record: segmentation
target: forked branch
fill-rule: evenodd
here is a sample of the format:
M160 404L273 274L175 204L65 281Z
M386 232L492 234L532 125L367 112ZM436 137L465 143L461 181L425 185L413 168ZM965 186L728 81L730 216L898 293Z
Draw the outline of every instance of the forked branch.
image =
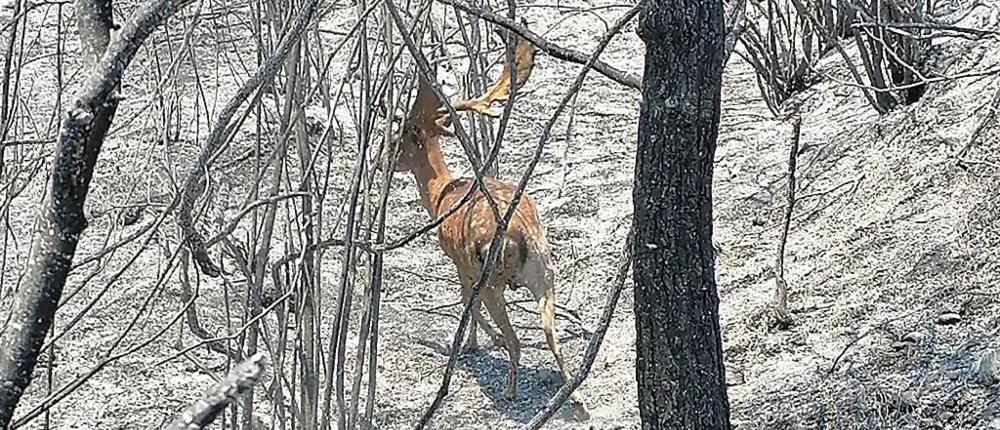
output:
M300 9L294 24L284 36L279 45L251 78L247 80L230 100L221 112L211 133L201 149L198 159L186 177L181 197L181 205L178 215L178 224L197 264L204 274L211 277L218 277L221 273L220 269L214 264L208 254L204 239L194 226L193 213L195 201L205 189L207 176L211 161L222 147L231 131L230 123L237 110L247 98L265 84L271 82L310 21L316 8L318 0L311 0Z

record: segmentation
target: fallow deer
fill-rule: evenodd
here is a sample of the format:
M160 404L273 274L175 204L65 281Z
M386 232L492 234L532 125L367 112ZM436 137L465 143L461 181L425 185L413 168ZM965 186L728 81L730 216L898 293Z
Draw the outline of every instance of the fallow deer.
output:
M474 323L469 336L469 348L477 348L477 325L489 334L494 343L504 345L509 355L510 364L505 394L511 399L516 397L516 384L520 354L520 343L508 317L504 293L506 288L526 287L537 301L541 326L560 372L566 382L571 378L563 356L555 324L555 269L548 241L533 198L524 192L504 234L498 262L481 291L479 299L503 334L499 336L482 316L479 302L473 306ZM440 138L451 134L441 126L450 122L450 117L426 82L420 78L416 99L396 139L396 171L412 173L416 179L422 204L432 218L436 218L463 198L475 182L474 178L453 178L440 146ZM441 223L438 229L439 244L457 267L463 300L467 305L475 283L480 276L489 246L497 229L497 221L486 197L478 189L473 197ZM472 111L491 116L499 116L499 112L490 108L491 103L506 101L510 90L510 75L506 63L500 76L479 98L458 101L451 106L457 111ZM526 81L534 65L535 47L520 37L515 49L516 79L519 85ZM507 182L486 177L484 183L502 215L506 211L516 188ZM571 400L576 418L585 421L590 415L580 396L573 392Z

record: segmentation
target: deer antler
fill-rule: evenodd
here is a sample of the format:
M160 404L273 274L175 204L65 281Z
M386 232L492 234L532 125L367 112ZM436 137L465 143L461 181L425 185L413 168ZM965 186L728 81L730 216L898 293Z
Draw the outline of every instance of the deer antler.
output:
M420 76L418 86L417 95L405 121L408 125L432 134L448 136L453 135L445 128L450 126L451 118L446 107L437 99L425 78ZM504 102L508 100L511 87L509 66L505 60L502 72L495 82L490 85L484 94L472 99L465 99L464 91L460 92L459 99L451 107L456 111L473 111L493 117L501 116L501 110L490 107L495 102ZM518 86L523 85L529 77L533 69L536 49L529 41L519 36L515 48L516 81Z
M466 111L470 110L493 117L499 117L502 112L498 109L491 108L492 102L504 102L508 100L511 87L509 63L504 61L503 70L495 82L480 96L472 99L465 99L461 97L452 107L457 111ZM525 83L533 70L536 48L528 40L518 36L515 51L516 83L519 87ZM446 113L446 110L439 109L439 113Z

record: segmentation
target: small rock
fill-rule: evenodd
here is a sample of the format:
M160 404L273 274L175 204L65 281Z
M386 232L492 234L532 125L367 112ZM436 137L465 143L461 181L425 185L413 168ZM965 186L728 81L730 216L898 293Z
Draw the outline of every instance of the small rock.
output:
M896 350L901 350L918 344L925 338L925 334L919 331L915 331L907 334L903 336L900 340L895 342L891 344L891 347Z
M898 398L901 404L909 408L917 407L918 403L917 394L912 390L906 390L899 393Z
M145 207L143 206L132 206L127 208L122 211L120 220L122 225L129 226L134 224L138 222L143 214Z
M906 334L902 339L903 342L907 342L913 344L918 344L923 341L925 337L925 333L920 331L916 331Z
M958 405L958 401L957 401L956 397L952 396L952 397L947 398L944 402L943 406L949 410L953 411L957 409Z
M939 315L936 320L936 323L940 325L950 325L955 324L961 321L961 317L958 313L950 312L946 312Z
M895 350L902 350L907 348L913 345L912 343L904 341L896 341L891 344L891 347Z
M953 370L946 371L946 376L953 381L957 381L962 379L967 376L967 372L961 369L957 369Z
M1000 381L1000 362L1000 350L995 350L986 354L979 360L977 372L978 381L985 386L990 386Z
M790 336L789 340L792 345L799 346L804 346L808 343L807 342L804 335L798 334L796 335Z

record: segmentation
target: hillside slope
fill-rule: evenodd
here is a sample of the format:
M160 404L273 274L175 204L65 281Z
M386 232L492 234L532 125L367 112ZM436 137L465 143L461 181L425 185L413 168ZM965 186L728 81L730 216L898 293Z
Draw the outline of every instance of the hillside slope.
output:
M1000 87L998 74L932 84L921 101L878 117L856 89L840 84L850 78L840 57L830 54L816 67L821 81L790 101L803 115L797 203L787 244L786 273L795 325L783 332L768 328L761 317L774 287L772 272L785 202L790 125L772 116L760 99L752 69L735 54L726 71L714 186L716 238L723 251L716 260L724 343L736 429L1000 428L1000 387L978 383L977 362L1000 344L1000 125L987 126L960 168L954 157L988 108L984 106ZM630 217L639 92L622 87L592 72L576 103L572 126L564 114L528 188L540 206L560 273L557 294L564 352L575 369L606 297ZM430 233L386 255L376 414L382 429L410 428L436 393L460 310L455 270ZM178 347L197 343L187 331L171 328L167 335L110 364L52 410L54 428L144 428L157 425L198 396L226 364L225 359L200 347L179 358ZM75 295L59 310L57 333L82 311L88 312L60 342L53 369L56 388L98 364L124 327L138 320L124 345L135 345L169 324L182 303L175 275L163 287L154 283L177 239L165 233L126 272L80 270L69 280ZM525 290L509 292L510 313L523 344L518 400L503 399L507 354L491 347L463 356L435 428L489 429L518 428L558 389L560 381ZM172 191L171 182L189 163L204 136L207 114L184 111L196 123L168 148L135 137L151 131L139 122L142 103L123 103L116 132L106 145L87 210L94 217L77 255L89 255L139 227L120 229L106 214L138 195L155 196ZM631 285L627 286L593 370L581 389L592 410L593 420L583 425L558 415L548 428L638 428ZM502 180L518 179L538 140L538 133L579 67L539 54L537 69L519 97L500 161ZM533 29L548 29L546 39L586 52L592 50L605 27L595 14L562 15L550 7L525 3L524 13ZM1000 41L989 38L977 41L952 39L936 44L928 65L944 74L1000 68ZM198 279L201 324L217 335L238 328L245 283ZM216 230L245 190L249 169L239 161L249 142L222 156L217 206L207 227ZM411 177L397 176L389 204L389 238L398 238L427 222ZM6 253L7 268L24 264L34 208L44 183L37 179L12 207L13 243ZM631 26L601 58L624 70L641 74L642 45ZM358 152L349 144L338 149L328 206L340 205ZM955 12L965 27L1000 29L1000 4L991 0ZM216 52L199 44L199 53L216 72L206 84L225 101L237 86ZM333 251L325 256L322 303L333 307L341 254ZM52 83L40 61L24 74L37 73L38 110L49 109ZM131 101L152 98L153 85L137 78L124 88ZM132 243L100 263L114 270L141 248ZM354 11L327 15L320 27L333 31L348 22ZM467 171L456 141L444 144L454 171ZM34 384L20 412L44 398L45 386ZM152 60L140 56L132 76L152 76ZM333 322L332 311L319 329L327 345ZM957 313L958 321L944 326L936 322L943 313ZM5 285L16 285L18 270L2 272ZM272 263L286 250L279 242L270 256ZM9 306L9 289L5 288L1 310ZM75 39L68 37L67 52L76 52ZM271 410L255 413L266 424ZM360 309L362 298L358 290L353 308ZM350 357L358 340L349 336ZM48 22L39 31L56 31ZM193 88L194 76L181 84ZM325 208L335 220L336 208Z

